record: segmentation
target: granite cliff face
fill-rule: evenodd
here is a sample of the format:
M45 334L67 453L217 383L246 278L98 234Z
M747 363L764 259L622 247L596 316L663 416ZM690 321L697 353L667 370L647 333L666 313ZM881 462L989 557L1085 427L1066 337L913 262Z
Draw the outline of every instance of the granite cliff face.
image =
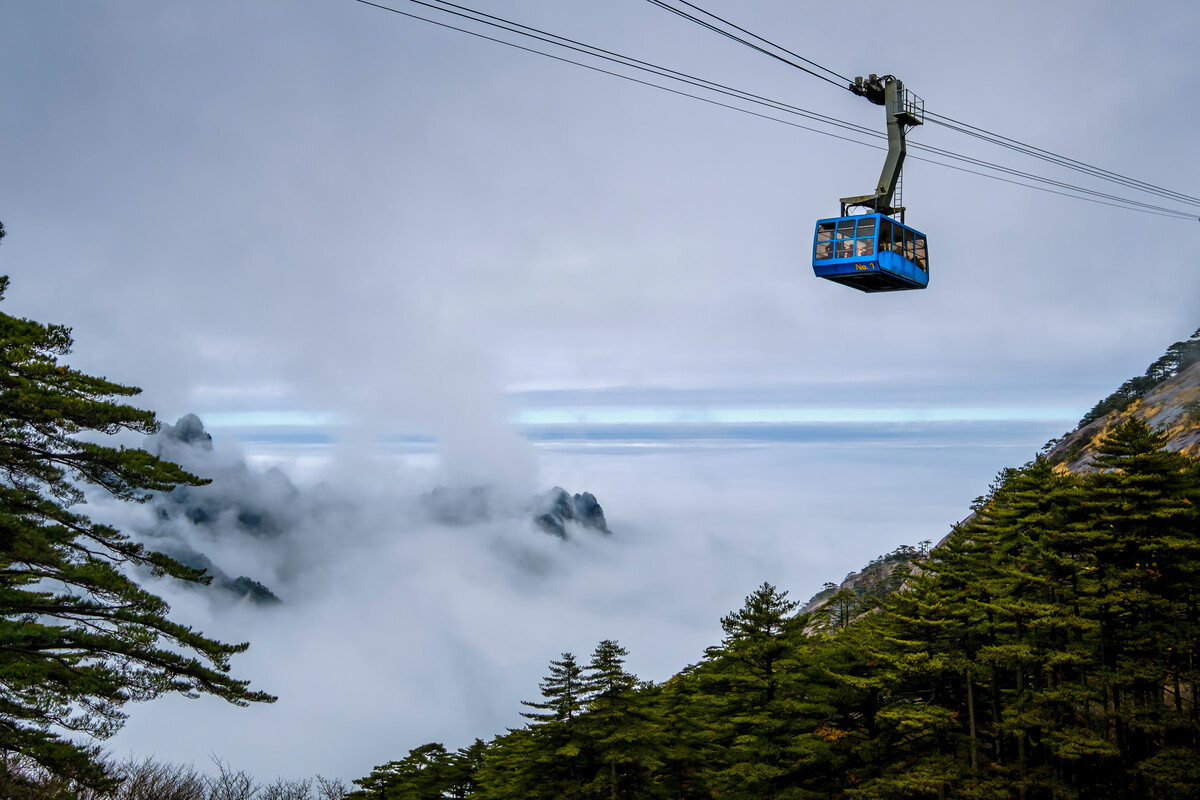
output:
M1153 430L1168 436L1166 448L1194 457L1200 457L1200 360L1183 367L1176 375L1167 378L1156 384L1125 408L1108 412L1099 418L1082 425L1053 444L1045 455L1060 468L1073 472L1088 471L1095 456L1096 444L1111 431L1129 419L1135 418L1144 422Z
M534 517L535 523L541 530L563 539L568 538L568 525L573 522L586 529L590 529L605 534L610 534L602 508L594 496L589 492L579 493L572 495L560 487L555 487L541 499L541 505L545 507L544 511Z

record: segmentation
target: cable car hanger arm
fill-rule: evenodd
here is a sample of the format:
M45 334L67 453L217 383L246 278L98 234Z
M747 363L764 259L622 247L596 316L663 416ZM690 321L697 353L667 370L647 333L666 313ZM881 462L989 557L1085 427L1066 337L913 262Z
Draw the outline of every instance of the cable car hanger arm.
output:
M923 101L904 89L903 82L891 75L882 77L872 74L866 80L859 76L849 86L850 90L876 104L885 106L889 146L883 169L873 194L841 198L842 216L846 215L849 207L863 207L875 212L890 215L900 213L903 220L903 207L893 207L892 202L900 177L906 152L905 137L908 128L924 123Z

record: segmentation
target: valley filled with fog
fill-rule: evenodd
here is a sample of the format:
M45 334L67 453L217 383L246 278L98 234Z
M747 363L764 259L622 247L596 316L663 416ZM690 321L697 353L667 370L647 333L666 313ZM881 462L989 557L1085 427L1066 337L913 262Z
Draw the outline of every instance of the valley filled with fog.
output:
M187 429L182 420L145 444L214 482L134 507L93 498L88 510L155 546L223 577L206 589L153 579L149 586L171 601L176 618L224 641L250 641L250 650L234 659L234 673L279 696L276 704L239 709L208 697L193 701L174 696L131 708L127 727L106 745L115 756L154 756L206 768L214 755L263 779L320 774L352 779L417 745L436 740L456 748L520 724L521 700L535 699L548 662L568 650L585 657L601 639L616 639L630 650L628 666L644 680L664 681L721 639L719 620L765 580L803 600L883 552L943 536L1000 468L1029 460L1043 442L1067 426L1059 421L823 424L762 427L751 437L716 428L681 435L667 426L622 439L621 428L520 443L514 463L529 467L526 475L499 474L494 482L464 482L432 444L408 443L371 447L248 439ZM556 485L571 495L595 494L609 532L566 519L562 538L535 521ZM246 593L244 577L270 594Z

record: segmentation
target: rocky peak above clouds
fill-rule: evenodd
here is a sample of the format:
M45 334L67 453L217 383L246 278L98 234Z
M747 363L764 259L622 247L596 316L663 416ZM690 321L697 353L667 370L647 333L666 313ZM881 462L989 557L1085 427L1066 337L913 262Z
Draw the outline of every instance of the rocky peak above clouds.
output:
M467 525L509 517L525 517L532 520L539 529L562 539L570 539L572 528L589 529L604 534L611 534L601 506L589 491L573 495L558 486L526 502L513 504L491 487L478 486L467 488L438 487L421 497L421 505L431 520L448 525Z
M261 574L254 577L238 573L255 569L242 558L218 553L244 554L252 550L260 554L260 560L284 562L295 558L297 531L338 527L334 520L344 509L326 492L300 489L278 468L254 469L240 454L220 452L198 416L189 413L172 425L167 424L148 442L146 449L212 482L203 486L181 486L150 500L153 522L136 530L145 544L197 569L203 569L212 579L210 586L226 597L244 599L259 604L279 603L280 599L268 585L275 581ZM439 487L417 498L418 519L439 526L466 526L492 522L527 521L532 529L566 540L589 532L611 535L602 507L591 492L572 494L559 486L527 500L514 500L489 486L465 488ZM395 523L401 526L414 521L399 513ZM407 501L397 496L398 507Z

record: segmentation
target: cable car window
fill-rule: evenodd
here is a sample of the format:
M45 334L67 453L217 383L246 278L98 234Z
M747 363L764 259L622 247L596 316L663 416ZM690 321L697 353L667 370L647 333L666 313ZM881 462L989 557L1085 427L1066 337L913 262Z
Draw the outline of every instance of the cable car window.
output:
M904 257L910 261L915 261L915 251L914 236L913 232L909 230L905 230L904 235Z
M926 237L922 235L915 238L915 263L922 269L927 271Z
M852 219L845 219L838 222L837 235L838 239L845 238L854 238L854 233L855 221Z
M875 227L876 217L868 217L859 220L857 224L855 248L855 256L860 257L873 255L875 251L874 244Z
M890 220L884 219L880 221L879 240L879 248L880 252L892 251L892 246L891 242L893 229L894 227Z
M842 239L837 241L836 246L838 258L849 258L854 256L854 239Z
M833 245L832 241L834 237L835 227L834 223L831 222L827 223L819 223L817 231L814 258L817 260L826 260L833 257Z

